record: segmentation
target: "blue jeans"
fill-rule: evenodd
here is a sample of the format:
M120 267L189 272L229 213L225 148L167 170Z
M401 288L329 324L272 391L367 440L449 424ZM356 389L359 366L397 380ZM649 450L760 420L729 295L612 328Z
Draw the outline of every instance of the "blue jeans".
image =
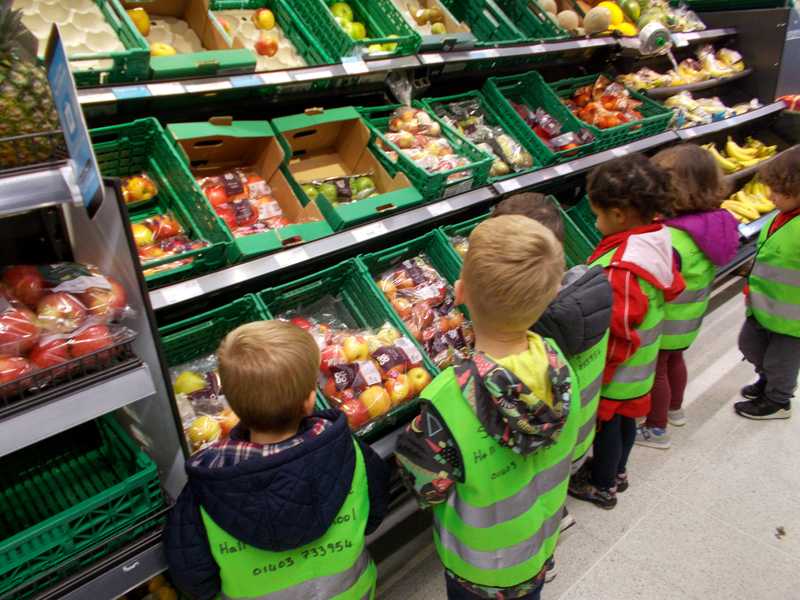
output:
M474 594L449 576L445 570L446 588L448 600L486 600L485 597ZM543 586L544 579L540 586L529 594L515 598L514 600L539 600Z

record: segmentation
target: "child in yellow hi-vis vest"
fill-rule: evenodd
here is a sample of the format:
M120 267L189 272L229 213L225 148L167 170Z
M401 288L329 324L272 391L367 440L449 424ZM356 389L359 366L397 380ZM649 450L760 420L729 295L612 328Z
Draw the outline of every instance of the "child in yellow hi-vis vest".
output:
M564 268L563 248L545 226L524 216L512 215L490 219L477 226L470 236L460 280L456 284L456 301L466 305L475 330L475 352L467 357L457 357L455 366L443 371L423 392L421 413L398 440L397 456L403 473L424 506L434 507L434 540L445 571L448 599L495 598L539 599L545 575L545 564L555 551L580 417L580 401L569 365L554 342L529 331L558 291Z
M754 366L759 378L757 382L742 389L742 395L747 401L735 403L735 410L740 416L760 420L789 418L791 414L791 400L796 389L800 364L800 148L795 148L784 153L760 170L759 177L771 189L771 199L779 212L761 231L756 258L748 279L747 300L747 318L740 334L739 346L746 359Z
M218 442L192 456L186 463L188 482L170 514L164 537L168 562L173 580L189 597L204 600L221 597L227 600L246 599L361 600L374 597L377 571L365 547L365 535L378 526L386 510L387 466L371 449L354 440L344 415L336 410L313 413L320 355L315 339L301 328L283 321L261 321L240 326L225 337L218 350L219 374L226 399L241 421L225 441Z

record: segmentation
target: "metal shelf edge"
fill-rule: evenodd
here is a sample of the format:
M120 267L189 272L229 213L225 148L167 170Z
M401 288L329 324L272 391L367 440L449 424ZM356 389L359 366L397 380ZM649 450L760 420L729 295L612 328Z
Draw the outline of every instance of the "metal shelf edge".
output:
M54 166L20 172L15 174L0 176L0 216L56 204L75 203L80 203L80 195L71 166L67 163L59 166Z
M110 379L96 383L54 400L8 417L0 423L0 457L35 443L60 432L140 400L153 396L156 391L149 368L145 363L131 370Z
M739 224L738 229L740 234L744 239L748 240L758 235L763 228L770 219L778 213L777 209L776 209L747 224Z
M727 77L721 78L711 79L681 86L654 88L642 91L651 98L658 99L666 98L684 91L699 91L728 84L741 79L750 75L755 71L751 68L748 68L743 71Z
M415 497L411 496L399 506L390 512L378 528L371 534L366 537L367 544L373 543L420 509Z

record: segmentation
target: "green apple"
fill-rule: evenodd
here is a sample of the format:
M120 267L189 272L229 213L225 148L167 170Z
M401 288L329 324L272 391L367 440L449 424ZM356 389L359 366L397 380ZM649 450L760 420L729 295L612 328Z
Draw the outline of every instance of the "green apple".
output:
M351 188L355 196L356 195L360 195L366 192L375 190L375 186L374 182L371 177L366 176L362 176L355 179L351 182Z
M431 29L431 33L434 35L443 35L447 33L446 26L442 23L437 22L432 24Z
M330 8L331 12L335 17L340 18L347 21L353 21L353 11L349 4L345 2L335 2Z
M397 48L397 43L384 43L382 46L383 50L387 52L394 52ZM396 34L391 34L386 37L395 38L400 37Z
M310 200L314 200L319 193L318 187L313 184L308 183L306 184L302 184L301 188L305 194Z
M189 394L204 389L207 384L205 377L198 373L193 371L183 371L176 378L173 386L175 394Z
M319 195L323 196L327 200L332 203L336 202L338 198L338 194L337 189L335 185L331 183L323 183L319 186L318 191Z
M385 52L384 45L375 43L376 44L370 44L367 49L368 53L372 54L375 53Z
M355 21L352 22L349 34L352 39L358 41L366 38L366 29L363 23Z

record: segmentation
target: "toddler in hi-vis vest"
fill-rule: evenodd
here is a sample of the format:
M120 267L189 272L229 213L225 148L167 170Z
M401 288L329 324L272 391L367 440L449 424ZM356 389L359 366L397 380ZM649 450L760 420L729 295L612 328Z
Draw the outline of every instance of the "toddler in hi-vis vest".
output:
M686 421L682 408L683 398L687 383L687 370L682 354L696 339L708 307L710 294L717 268L731 262L735 256L739 246L738 222L728 211L719 208L728 194L721 170L709 152L697 145L683 144L663 150L653 157L652 162L671 176L673 191L670 212L673 216L663 221L669 230L680 271L687 288L676 298L666 304L662 336L651 400L651 408L646 421L637 432L636 444L659 449L668 449L671 444L667 423L682 427Z
M363 600L375 597L376 569L365 547L365 535L377 527L385 514L388 479L388 466L370 449L353 438L344 415L334 409L313 414L321 354L312 335L295 325L279 321L260 321L241 326L226 335L218 350L219 376L228 403L241 420L228 440L216 443L192 456L186 463L188 482L169 516L165 534L166 553L171 575L177 586L194 599L328 600Z
M742 396L748 400L734 404L739 416L759 420L789 418L791 413L791 400L796 389L800 364L800 148L792 148L760 169L759 178L771 189L771 199L779 212L760 232L757 254L747 282L747 317L739 337L739 347L747 361L753 364L758 375L758 381L742 389Z
M604 268L612 289L612 313L609 339L598 413L598 427L593 446L593 457L571 480L569 493L576 498L591 502L605 509L615 508L617 501L616 494L628 488L626 465L636 434L636 418L646 417L650 409L650 398L661 341L665 302L671 301L683 291L684 283L674 261L670 233L663 224L654 222L654 216L668 212L672 186L668 174L656 167L643 155L633 155L598 166L590 174L587 181L590 205L597 218L596 227L604 237L588 261Z
M545 564L555 552L580 417L580 400L571 369L555 343L529 331L558 291L564 268L563 249L553 234L544 225L520 215L505 215L482 222L472 231L460 279L456 284L456 301L465 305L474 324L476 350L470 356L456 357L455 364L436 377L422 393L421 413L398 439L397 456L402 472L424 507L433 507L435 546L445 569L448 599L496 598L539 599L545 575Z

